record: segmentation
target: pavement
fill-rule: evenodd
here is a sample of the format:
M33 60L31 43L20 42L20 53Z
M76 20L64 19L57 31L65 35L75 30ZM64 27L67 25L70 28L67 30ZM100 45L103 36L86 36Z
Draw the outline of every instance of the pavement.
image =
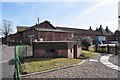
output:
M111 61L110 57L112 56L112 54L111 55L105 55L105 56L103 56L100 58L100 62L107 66L108 67L118 71L120 71L120 67L117 65L114 64L115 61L117 61L118 62L117 60L119 59L117 57L115 61L110 62ZM110 61L109 60L110 60ZM112 62L113 62L113 63Z
M107 66L102 63L101 63L100 59L101 60L102 55L97 55L99 56L96 56L92 59L88 59L81 64L79 65L73 66L75 67L71 67L60 69L58 69L56 70L43 73L36 74L32 75L26 76L26 78L119 78L119 76L120 72L117 70L115 70Z
M2 51L1 49L2 53L1 51L2 55L2 59L0 60L0 64L2 71L1 69L2 74L2 76L1 74L2 80L6 79L5 78L9 79L7 78L12 79L13 78L14 70L14 46L1 45Z
M108 60L110 62L114 64L115 65L119 66L120 68L120 54L116 55L114 55L114 54L110 56Z

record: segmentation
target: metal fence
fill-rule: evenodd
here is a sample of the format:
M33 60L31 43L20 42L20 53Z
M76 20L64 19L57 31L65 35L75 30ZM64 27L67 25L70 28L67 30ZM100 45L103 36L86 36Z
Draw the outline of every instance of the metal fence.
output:
M96 45L96 49L95 47L96 51L97 52L103 53L114 54L120 54L120 45L114 44L103 44L101 45Z
M19 51L20 57L19 55L20 59L23 58L31 57L32 55L32 47L30 46L19 46Z
M25 58L33 56L32 55L32 47L30 46L16 46L15 49L15 65L14 76L14 80L19 80L19 79L20 69L19 71L20 67L20 64L22 59Z

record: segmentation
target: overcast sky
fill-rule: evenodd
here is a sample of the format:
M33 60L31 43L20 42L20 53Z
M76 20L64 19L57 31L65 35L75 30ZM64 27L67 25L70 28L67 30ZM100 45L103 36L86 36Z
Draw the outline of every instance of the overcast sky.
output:
M81 0L69 0L69 3L68 0L57 0L59 1L51 0L43 0L45 1L41 0L26 0L26 3L25 0L9 0L9 3L8 0L3 0L2 5L2 19L4 19L12 21L14 25L13 26L14 32L16 32L16 26L31 26L37 23L37 19L39 16L40 22L42 22L46 20L50 21L56 28L56 26L65 27L70 27L84 29L89 29L89 26L92 26L92 29L95 30L97 26L99 29L99 25L102 24L104 29L105 29L107 25L112 32L113 32L118 29L118 0ZM0 4L1 6L1 2Z

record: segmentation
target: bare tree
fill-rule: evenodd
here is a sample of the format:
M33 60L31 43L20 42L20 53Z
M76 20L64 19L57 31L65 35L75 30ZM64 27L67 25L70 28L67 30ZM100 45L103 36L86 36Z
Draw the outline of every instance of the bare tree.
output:
M2 20L2 24L0 28L0 33L6 37L4 37L5 39L6 42L8 36L12 31L12 22L8 20Z

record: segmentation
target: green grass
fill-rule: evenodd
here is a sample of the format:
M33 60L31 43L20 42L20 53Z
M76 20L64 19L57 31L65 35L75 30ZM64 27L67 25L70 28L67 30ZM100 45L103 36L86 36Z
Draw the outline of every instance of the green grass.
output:
M81 59L76 59L62 58L53 58L55 59L51 58L42 58L44 59L38 58L31 58L29 59L25 59L23 63L21 65L21 69L20 67L21 73L21 74L24 73L28 73L39 72L51 69L61 67L70 65L79 63L83 60ZM92 58L93 57L99 54L95 52L93 52L82 50L81 51L85 56L86 57Z
M85 50L81 50L81 53L85 55L85 57L93 58L95 56L99 54L100 53L94 52L87 51Z
M24 61L25 62L21 64L21 69L22 73L26 73L25 72L27 73L38 72L47 70L60 67L69 65L76 64L82 61L81 59L76 59L62 58L57 58L53 59L47 58L43 59L37 58L33 58L31 59L27 59Z
M94 52L95 50L95 48L93 47L89 47L89 51Z

